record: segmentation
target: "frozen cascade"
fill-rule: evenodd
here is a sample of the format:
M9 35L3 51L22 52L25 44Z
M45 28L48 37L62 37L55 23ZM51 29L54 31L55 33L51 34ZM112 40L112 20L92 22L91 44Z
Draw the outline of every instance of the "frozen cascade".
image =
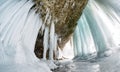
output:
M1 0L0 3L0 72L34 72L39 72L37 71L44 72L51 72L48 66L45 62L40 60L36 57L34 53L34 49L35 43L39 29L41 28L43 23L41 18L39 14L36 14L36 10L30 8L34 5L33 2L31 0L27 1L29 0ZM45 37L48 33L48 28L45 28ZM53 47L53 46L54 41L51 46ZM53 33L52 35L52 40L53 38ZM47 43L46 46L47 48Z
M81 17L78 22L78 24L75 31L73 36L74 46L75 58L78 59L90 59L97 56L108 56L112 53L111 50L114 50L119 46L120 42L120 19L119 15L120 7L119 9L120 3L119 5L120 0L114 0L116 1L110 0L89 0L88 4L83 13Z
M46 52L49 48L49 57L50 61L47 62L50 63L49 67L54 68L55 66L53 62L52 63L53 57L53 53L55 49L55 53L56 52L58 36L55 32L55 27L54 20L52 20L49 9L46 9L47 14L43 23L41 18L39 14L36 14L36 10L30 8L33 6L33 2L30 0L0 0L0 72L19 72L19 70L21 70L20 72L36 72L40 71L41 72L45 71L46 72L50 72L48 66L45 62L38 59L36 57L34 53L34 49L35 43L39 29L41 30L41 34L43 35L44 33L44 40L43 42L44 46L44 50L43 59L47 60L46 59ZM120 0L89 0L89 2L83 13L81 18L79 19L78 24L75 31L73 36L74 48L74 52L75 56L80 58L81 59L90 59L97 56L107 56L112 52L108 49L114 50L113 47L116 47L120 45L120 23L120 17L119 19L120 13L119 4Z

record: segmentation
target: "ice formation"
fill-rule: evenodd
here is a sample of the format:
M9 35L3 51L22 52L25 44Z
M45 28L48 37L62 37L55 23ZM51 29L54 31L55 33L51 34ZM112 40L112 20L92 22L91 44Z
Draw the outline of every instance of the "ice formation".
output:
M119 5L120 0L89 0L88 4L83 13L80 19L79 18L78 24L74 33L73 39L74 43L74 48L75 48L74 50L75 56L80 58L83 59L87 59L91 58L90 59L97 56L109 56L110 53L113 53L109 50L114 50L116 46L117 47L118 47L120 43L120 13L119 15L120 7L119 9L120 3Z
M47 14L44 21L40 18L42 16L39 14L37 14L35 9L31 9L34 4L31 0L0 0L0 72L36 72L40 71L41 72L50 72L48 65L44 62L46 61L41 61L35 56L34 51L35 42L39 31L40 29L41 34L44 34L44 39L43 43L44 47L43 59L46 60L46 53L49 48L49 59L53 61L53 53L54 49L56 53L58 36L55 32L55 27L54 20L51 20L51 17L49 9L46 10ZM120 24L119 26L120 20L120 15L119 10L120 12L119 4L120 0L89 0L88 4L83 13L81 18L79 19L78 24L74 33L73 38L74 48L74 52L75 56L80 58L81 59L90 59L97 56L109 56L110 51L108 50L113 50L113 46L114 48L120 45ZM49 67L55 68L51 66L55 65L50 61L47 62L50 63Z
M22 71L20 72L39 72L37 71L44 72L50 72L50 70L48 66L44 61L41 61L35 56L34 51L35 42L40 28L43 34L45 28L44 42L44 46L46 49L47 50L49 42L48 39L49 41L48 37L50 37L50 41L51 43L50 45L51 51L49 52L53 53L53 48L55 47L54 42L54 40L52 40L56 37L54 34L54 24L50 25L51 27L46 27L42 21L41 17L40 19L40 14L37 14L35 9L32 9L32 6L35 4L31 1L33 0L1 0L0 3L0 72L19 72L22 68ZM51 58L49 59L52 59L52 54L50 54ZM48 33L50 32L50 36ZM48 29L50 28L50 30Z

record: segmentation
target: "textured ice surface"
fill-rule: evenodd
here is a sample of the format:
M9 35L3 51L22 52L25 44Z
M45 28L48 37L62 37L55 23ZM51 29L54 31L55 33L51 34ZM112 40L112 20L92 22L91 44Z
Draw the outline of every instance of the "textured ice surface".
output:
M87 5L81 17L78 22L78 24L74 33L73 38L74 44L74 48L75 56L78 56L83 58L85 57L89 57L90 54L92 54L96 53L96 56L102 56L102 55L104 56L105 54L102 53L106 53L109 49L116 47L117 46L119 46L120 42L120 15L119 10L120 12L120 6L119 8L120 4L120 0L89 0ZM107 56L108 53L105 55Z
M27 64L15 64L17 63L13 64L15 63L9 64L2 64L4 65L0 64L0 72L51 72L47 64L48 63L46 63L42 61L40 61L36 62Z
M74 62L70 61L68 61L64 63L64 61L60 64L63 65L53 72L120 72L120 50L118 50L114 52L113 53L111 56L102 58L95 59L88 61L81 61L79 60Z

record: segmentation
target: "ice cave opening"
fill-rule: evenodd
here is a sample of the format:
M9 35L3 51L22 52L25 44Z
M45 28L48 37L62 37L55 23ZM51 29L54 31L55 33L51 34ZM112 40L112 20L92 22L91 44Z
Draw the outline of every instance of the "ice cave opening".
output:
M0 0L0 72L119 72L120 70L120 6L120 0L65 0L12 0Z

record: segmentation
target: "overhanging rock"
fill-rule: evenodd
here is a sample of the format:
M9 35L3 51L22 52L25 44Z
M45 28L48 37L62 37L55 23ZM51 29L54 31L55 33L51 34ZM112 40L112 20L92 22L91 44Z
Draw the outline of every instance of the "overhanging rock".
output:
M43 26L47 26L49 27L53 21L54 25L55 23L55 33L56 33L58 37L58 41L57 42L59 47L62 49L66 43L70 38L75 29L75 28L77 24L77 22L81 15L83 10L86 5L88 1L89 0L34 0L35 3L34 8L38 10L36 12L41 14L42 19L44 24L46 24ZM44 30L42 34L42 30L40 30L39 36L38 36L36 44L35 52L38 57L42 57L42 53L41 55L43 48L43 42Z

